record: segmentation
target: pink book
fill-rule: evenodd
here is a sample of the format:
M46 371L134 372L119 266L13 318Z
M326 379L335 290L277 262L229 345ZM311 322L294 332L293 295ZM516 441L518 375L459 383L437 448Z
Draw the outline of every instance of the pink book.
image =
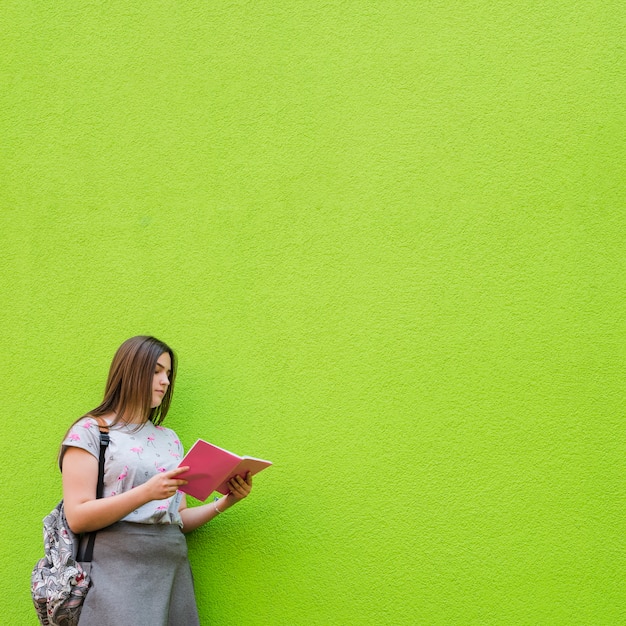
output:
M215 490L224 495L229 493L228 481L238 474L244 478L249 470L253 475L273 464L268 461L247 456L242 457L198 438L180 463L178 467L189 466L190 470L177 477L188 481L187 485L182 486L178 489L201 501L206 500Z

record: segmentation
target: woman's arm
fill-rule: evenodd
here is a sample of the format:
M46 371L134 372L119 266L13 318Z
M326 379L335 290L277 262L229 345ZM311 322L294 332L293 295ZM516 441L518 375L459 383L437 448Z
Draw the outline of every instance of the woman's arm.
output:
M145 503L155 500L161 500L171 497L179 486L188 482L175 477L190 468L184 467L157 474L145 483L119 495L96 499L98 472L98 459L84 449L69 446L63 457L62 472L64 504L67 521L72 531L77 534L101 529L118 521Z
M252 487L252 474L248 473L245 480L238 476L229 481L230 493L216 501L195 507L187 508L186 497L183 495L179 509L180 514L183 521L183 532L188 533L192 531L211 520L227 509L236 504L249 495Z

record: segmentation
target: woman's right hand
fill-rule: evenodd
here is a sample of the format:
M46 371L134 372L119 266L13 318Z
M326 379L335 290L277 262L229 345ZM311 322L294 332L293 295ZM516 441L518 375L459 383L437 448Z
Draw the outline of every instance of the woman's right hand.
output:
M143 485L148 497L148 501L166 499L172 497L181 485L186 485L188 481L176 477L189 470L188 465L171 470L159 473L154 476Z

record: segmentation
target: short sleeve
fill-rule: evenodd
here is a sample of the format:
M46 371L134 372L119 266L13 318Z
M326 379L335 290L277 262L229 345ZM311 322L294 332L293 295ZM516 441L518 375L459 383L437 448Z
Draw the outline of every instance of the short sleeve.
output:
M62 463L64 455L68 447L75 447L83 449L90 453L98 459L99 458L100 440L99 428L97 422L92 418L83 418L73 425L62 443L59 459L59 468L62 469Z
M174 438L174 443L176 447L177 445L177 452L181 459L184 455L184 449L182 444L174 432L175 431L172 431Z
M180 461L184 455L184 448L175 431L171 429L162 427L156 427L166 432L169 437L172 445L172 449L170 453L176 460Z

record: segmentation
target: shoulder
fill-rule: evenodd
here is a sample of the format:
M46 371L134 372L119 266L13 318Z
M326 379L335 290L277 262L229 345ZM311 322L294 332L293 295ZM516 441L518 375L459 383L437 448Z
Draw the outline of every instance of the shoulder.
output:
M62 443L58 461L61 468L64 454L68 447L82 448L94 456L98 457L99 453L99 443L100 437L98 423L96 419L90 416L87 416L80 419L71 426Z
M165 427L166 426L158 425L159 426L152 425L153 428L158 431L164 436L170 437L170 438L174 439L178 439L178 437L173 429Z
M177 434L173 429L169 428L160 425L158 426L153 426L154 429L159 432L162 441L167 441L168 445L172 444L182 451L182 445Z
M79 447L93 447L94 442L99 447L101 428L103 433L109 432L109 422L105 418L88 415L83 417L78 420L71 426L64 439L61 445L73 445Z
M72 425L65 440L75 441L79 441L84 437L82 436L88 437L91 435L97 435L99 428L97 420L91 416L87 416L80 419Z

